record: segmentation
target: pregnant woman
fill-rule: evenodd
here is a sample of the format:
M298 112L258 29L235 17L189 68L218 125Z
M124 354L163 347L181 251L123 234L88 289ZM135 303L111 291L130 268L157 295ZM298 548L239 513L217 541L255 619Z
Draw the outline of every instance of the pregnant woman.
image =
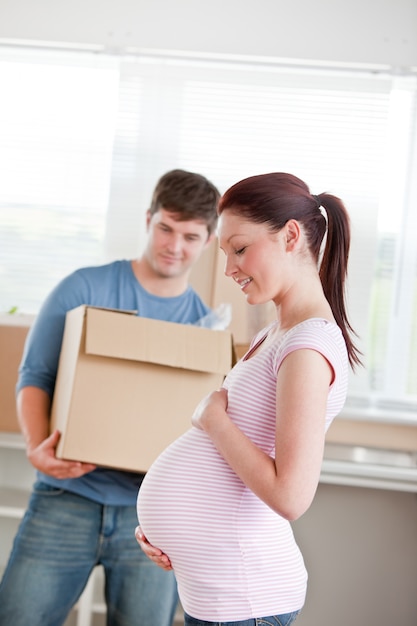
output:
M305 602L307 572L289 523L308 510L317 488L323 455L325 432L343 406L346 397L348 369L360 363L360 355L353 342L344 297L350 239L349 217L341 200L329 194L311 195L306 184L292 174L274 173L246 178L231 187L221 198L219 208L219 241L226 258L225 273L239 285L249 304L275 303L277 320L255 336L248 351L227 376L222 387L201 401L192 418L192 428L165 450L150 468L139 492L137 540L146 554L163 568L175 570L186 626L254 626L258 624L291 625Z

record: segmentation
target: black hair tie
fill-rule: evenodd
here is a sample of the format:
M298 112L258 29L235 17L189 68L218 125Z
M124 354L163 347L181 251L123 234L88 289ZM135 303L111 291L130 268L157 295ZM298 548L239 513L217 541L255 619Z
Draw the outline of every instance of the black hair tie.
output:
M312 196L316 203L318 210L321 206L321 201L319 197L320 196L314 195L312 193Z

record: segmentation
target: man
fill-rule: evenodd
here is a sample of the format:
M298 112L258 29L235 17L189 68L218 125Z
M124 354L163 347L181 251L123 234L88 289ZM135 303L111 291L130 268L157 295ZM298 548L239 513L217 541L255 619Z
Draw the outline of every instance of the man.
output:
M80 269L63 279L48 296L28 336L20 369L17 390L18 419L26 442L28 458L37 471L37 478L26 514L20 526L0 588L0 626L62 626L85 586L94 566L100 564L104 567L108 626L171 626L178 599L173 573L162 571L143 555L135 540L137 493L144 475L94 466L90 464L56 459L55 452L60 432L50 433L49 418L62 340L66 311L82 304L119 309L137 310L140 316L182 323L195 323L210 311L188 282L191 269L213 237L216 225L219 193L213 184L201 175L174 169L163 176L156 185L147 219L148 240L144 252L138 259L116 261L107 265Z

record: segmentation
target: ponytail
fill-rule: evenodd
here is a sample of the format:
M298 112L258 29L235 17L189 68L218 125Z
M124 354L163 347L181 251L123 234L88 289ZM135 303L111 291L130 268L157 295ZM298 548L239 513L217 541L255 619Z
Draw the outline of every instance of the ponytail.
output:
M344 205L340 199L330 194L324 193L312 197L326 210L327 218L327 231L324 250L320 266L319 273L324 292L333 312L336 322L340 328L345 340L350 364L353 370L357 365L362 365L360 357L361 353L355 345L352 337L355 333L348 319L345 301L345 286L347 275L350 241L350 222L348 214Z

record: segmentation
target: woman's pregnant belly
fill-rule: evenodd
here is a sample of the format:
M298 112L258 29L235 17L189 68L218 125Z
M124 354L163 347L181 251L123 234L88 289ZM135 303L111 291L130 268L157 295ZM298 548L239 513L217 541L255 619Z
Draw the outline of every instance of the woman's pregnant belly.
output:
M306 575L302 558L294 541L290 525L258 499L242 482L225 462L204 432L194 427L164 451L150 468L140 488L137 504L139 522L148 541L168 555L176 574L181 601L185 610L191 615L211 621L228 621L262 615L274 614L276 608L281 606L280 593L286 608L289 596L292 607L301 608L305 592Z
M156 460L149 470L140 488L137 503L137 509L139 522L148 541L162 550L169 556L175 568L180 567L192 553L194 560L196 552L202 556L202 547L210 543L221 550L221 545L236 541L233 510L239 508L245 487L219 454L206 434L198 428L191 428L163 452Z

